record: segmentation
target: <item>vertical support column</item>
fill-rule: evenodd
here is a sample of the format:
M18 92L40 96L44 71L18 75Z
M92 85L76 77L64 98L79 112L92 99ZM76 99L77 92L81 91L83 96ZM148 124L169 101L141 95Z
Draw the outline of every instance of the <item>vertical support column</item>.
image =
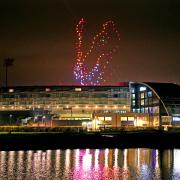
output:
M162 107L161 101L159 99L159 127L162 127L162 119L161 115Z

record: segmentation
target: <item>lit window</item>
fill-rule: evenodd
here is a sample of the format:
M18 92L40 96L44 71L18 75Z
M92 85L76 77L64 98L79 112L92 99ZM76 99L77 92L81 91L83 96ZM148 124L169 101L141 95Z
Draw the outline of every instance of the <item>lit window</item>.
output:
M48 92L50 91L50 88L46 88L45 91Z
M127 121L127 117L121 117L121 121Z
M132 94L132 99L135 99L135 94Z
M145 113L148 113L148 107L145 108Z
M173 117L173 121L180 121L180 117Z
M154 113L159 113L159 107L157 106L155 107L154 108Z
M145 98L144 97L144 93L141 93L141 99Z
M144 108L141 108L141 113L144 113Z
M146 87L140 87L140 91L146 91Z
M152 111L152 107L148 107L148 113L150 113L151 115Z
M144 105L144 99L141 100L141 105Z
M135 93L135 89L133 87L131 90L132 93Z
M152 97L152 91L149 91L148 93L148 97Z
M75 88L75 91L79 92L83 90L80 88Z
M111 121L112 119L112 117L105 117L105 121Z
M11 93L14 92L14 89L9 89L10 94Z
M128 117L129 122L130 121L134 121L134 117Z
M132 101L133 106L135 106L135 100Z

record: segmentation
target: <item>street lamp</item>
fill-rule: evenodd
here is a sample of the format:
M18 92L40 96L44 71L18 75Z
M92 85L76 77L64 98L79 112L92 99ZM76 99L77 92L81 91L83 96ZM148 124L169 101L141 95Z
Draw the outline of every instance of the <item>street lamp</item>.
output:
M5 85L7 88L8 84L8 67L13 66L14 59L12 58L7 58L5 59L4 60L4 64L3 64L5 68L5 79L6 77L5 81Z

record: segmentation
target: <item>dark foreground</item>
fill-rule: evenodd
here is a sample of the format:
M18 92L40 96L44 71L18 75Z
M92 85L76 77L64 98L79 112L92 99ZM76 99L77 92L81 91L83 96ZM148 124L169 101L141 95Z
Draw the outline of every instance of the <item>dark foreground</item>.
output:
M69 149L78 148L134 148L138 147L151 148L180 148L180 132L152 131L137 131L133 132L105 132L90 132L84 133L66 132L62 133L58 132L45 132L41 133L35 132L19 132L0 133L0 150L22 150L55 149L61 148L62 149L71 148Z

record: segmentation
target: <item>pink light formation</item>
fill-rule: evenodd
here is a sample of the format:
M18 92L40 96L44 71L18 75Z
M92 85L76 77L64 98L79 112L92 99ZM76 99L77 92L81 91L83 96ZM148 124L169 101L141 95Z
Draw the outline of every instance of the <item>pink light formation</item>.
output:
M112 59L112 55L117 51L118 47L118 42L120 39L120 35L116 27L114 22L111 20L104 23L100 32L94 36L92 42L91 40L89 51L88 49L85 53L83 50L83 35L85 23L85 20L82 18L78 23L76 27L77 40L76 47L76 62L74 68L74 73L76 80L80 81L81 86L82 85L98 85L102 84L106 82L105 75L105 71L108 67L108 65ZM94 66L90 67L88 66L86 62L90 60L95 60Z

